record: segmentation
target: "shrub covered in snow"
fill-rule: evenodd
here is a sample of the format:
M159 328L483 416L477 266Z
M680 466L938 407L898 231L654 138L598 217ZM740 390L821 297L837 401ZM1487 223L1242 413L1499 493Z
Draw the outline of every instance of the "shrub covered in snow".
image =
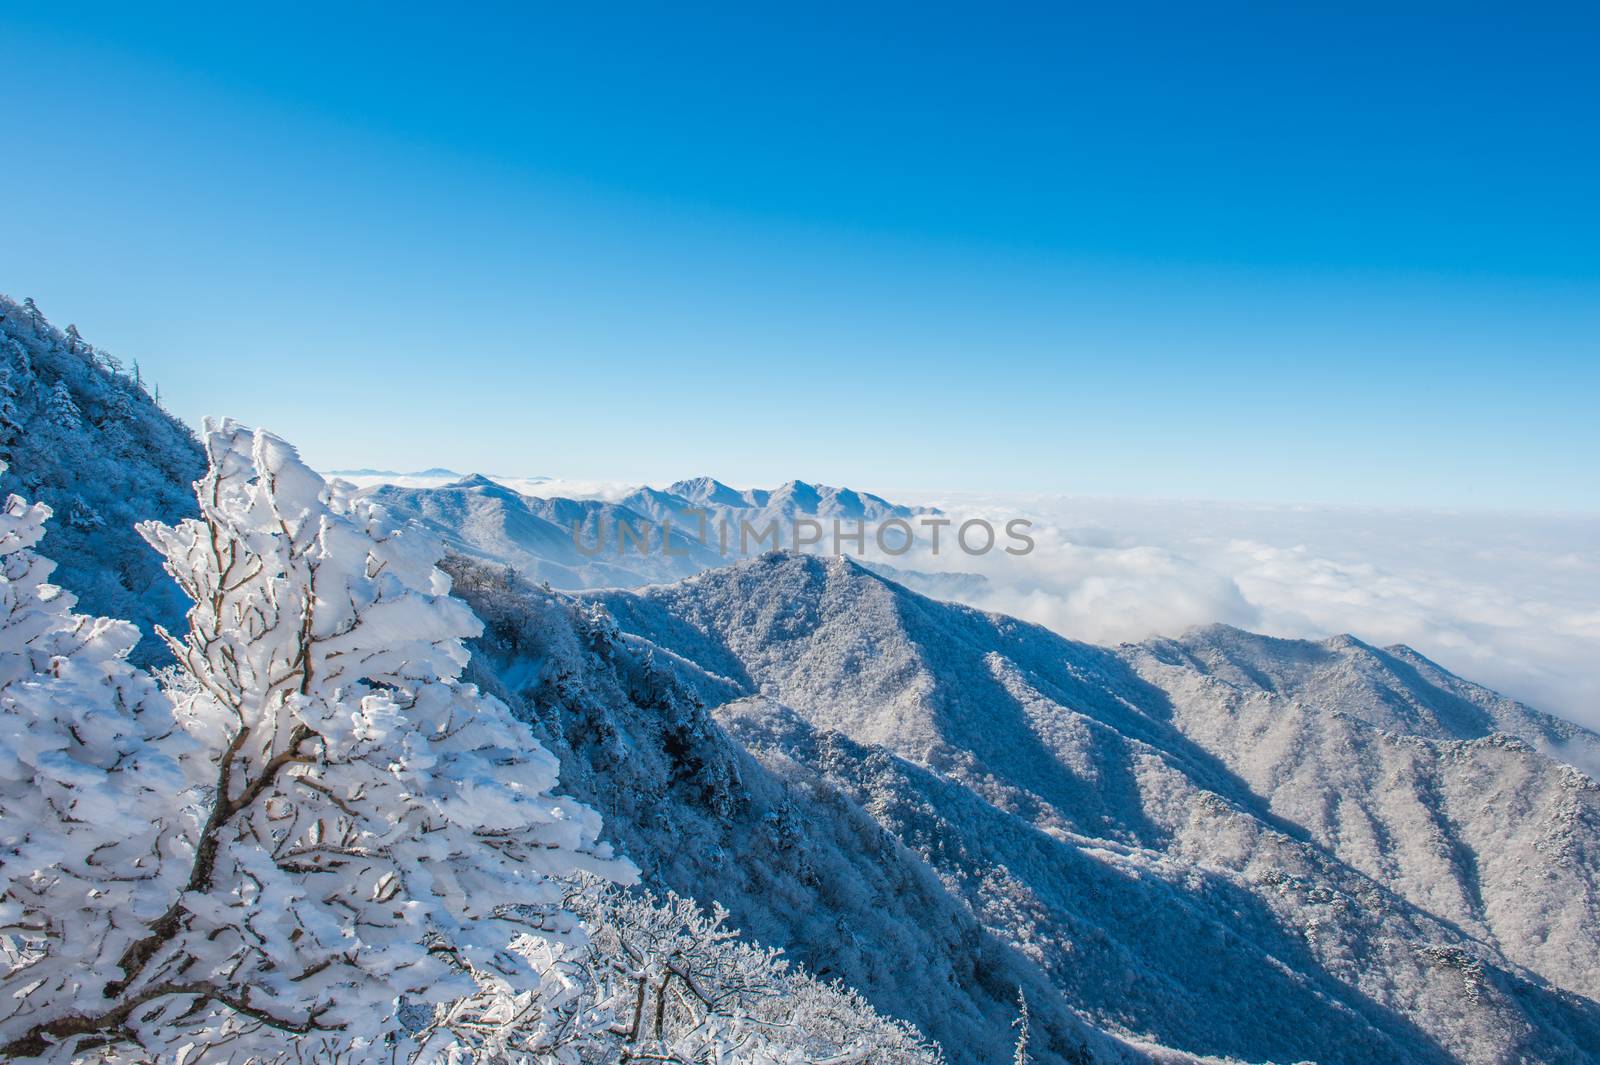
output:
M486 996L456 1002L441 1012L442 1024L464 1046L483 1057L592 1062L737 1063L744 1065L943 1065L942 1052L909 1025L880 1015L856 992L838 983L823 983L789 963L778 950L749 943L726 925L727 911L716 905L709 913L685 897L618 890L587 877L575 880L567 905L583 917L589 938L577 948L527 940L525 946L547 977L539 992L512 1003Z
M102 1007L117 957L142 935L143 924L164 914L182 888L180 865L187 851L181 758L191 749L173 730L167 702L150 680L123 661L138 635L129 623L74 614L72 595L46 582L55 564L31 550L43 535L50 508L12 495L0 513L0 972L0 1056L41 1050L46 1029L63 1034L90 1026L75 1019Z
M579 872L626 880L632 871L599 843L596 813L553 794L558 763L502 705L458 679L479 623L449 592L434 542L320 480L282 440L228 423L207 427L208 473L196 484L201 519L142 528L194 605L182 637L163 633L179 663L165 694L123 664L131 627L70 614L65 596L42 582L49 565L31 552L47 512L12 500L5 515L0 707L7 742L0 777L6 836L0 884L7 968L0 978L0 1056L69 1060L86 1052L200 1060L355 1055L451 1041L401 1024L399 1002L422 1007L484 994L510 1002L539 988L541 975L520 940L579 941L559 880Z
M575 895L570 902L592 930L583 965L598 1004L613 1018L606 1042L618 1059L684 1062L735 1061L763 1065L864 1062L880 1065L938 1065L942 1053L909 1025L881 1016L851 988L818 980L787 962L779 951L749 943L726 925L727 911L716 905L709 913L687 898L591 889Z

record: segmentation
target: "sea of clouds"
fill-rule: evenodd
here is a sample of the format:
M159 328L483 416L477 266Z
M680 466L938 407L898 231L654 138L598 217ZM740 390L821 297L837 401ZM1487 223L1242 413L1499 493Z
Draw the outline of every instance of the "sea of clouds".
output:
M1027 556L918 557L917 568L974 569L988 578L981 590L961 595L973 605L1024 617L1074 638L1100 643L1130 641L1217 621L1276 636L1320 638L1345 632L1379 646L1403 642L1461 676L1593 728L1600 728L1600 515L1531 514L1034 497L948 496L916 500L958 515L981 516L998 523L1020 513L1035 521L1036 550Z

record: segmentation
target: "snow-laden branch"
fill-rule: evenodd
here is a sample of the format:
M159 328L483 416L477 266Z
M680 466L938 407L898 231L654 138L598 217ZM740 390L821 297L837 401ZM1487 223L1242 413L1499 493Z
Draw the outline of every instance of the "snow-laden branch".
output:
M581 1044L594 1060L678 1063L726 1062L747 1065L841 1065L869 1061L883 1065L940 1065L942 1053L910 1026L881 1015L850 988L818 981L784 959L779 951L749 943L727 926L727 913L719 905L708 912L687 898L624 892L580 880L567 900L589 931L587 944L572 948L540 944L534 948L544 972L561 971L565 978L562 1002L539 1013L547 1022L561 1016L607 1018L604 1028L592 1024ZM512 1021L482 1026L486 1037L498 1040L497 1046L528 1051L551 1044L548 1031L518 1030ZM455 1007L462 1017L472 1011L470 1000Z
M486 996L507 1008L537 993L543 977L515 940L580 941L555 879L581 872L627 880L633 872L598 842L599 816L554 792L558 763L500 703L459 680L478 621L449 591L436 542L315 475L282 440L229 423L207 425L208 472L196 486L200 520L140 527L194 603L184 635L163 634L179 663L180 677L165 694L121 661L137 634L126 624L70 615L70 597L44 584L50 565L32 552L47 512L12 500L0 526L0 708L7 740L0 777L6 840L0 875L0 916L10 968L0 980L0 1055L66 1060L87 1046L126 1045L135 1057L224 1045L232 1058L285 1056L286 1034L312 1034L329 1054L392 1037L402 1051L413 1035L397 1018L400 1002L423 1008Z

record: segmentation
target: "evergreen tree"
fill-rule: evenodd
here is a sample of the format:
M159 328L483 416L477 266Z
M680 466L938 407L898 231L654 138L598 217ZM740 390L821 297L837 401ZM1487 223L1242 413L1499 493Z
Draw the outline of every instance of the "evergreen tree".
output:
M82 425L81 413L65 381L58 379L52 388L45 405L45 412L48 423L60 430L77 431Z

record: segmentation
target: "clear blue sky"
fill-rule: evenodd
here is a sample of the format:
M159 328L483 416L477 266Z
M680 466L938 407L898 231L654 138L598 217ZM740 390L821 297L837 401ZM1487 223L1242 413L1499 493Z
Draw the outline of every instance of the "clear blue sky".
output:
M331 5L194 8L0 3L0 95L8 104L1 179L0 288L144 366L182 417L225 412L289 435L315 463L652 479L708 473L747 483L805 477L858 486L1600 510L1600 18L1593 7L1425 10L1316 13L1301 5L855 6L613 13L588 18L520 9Z

